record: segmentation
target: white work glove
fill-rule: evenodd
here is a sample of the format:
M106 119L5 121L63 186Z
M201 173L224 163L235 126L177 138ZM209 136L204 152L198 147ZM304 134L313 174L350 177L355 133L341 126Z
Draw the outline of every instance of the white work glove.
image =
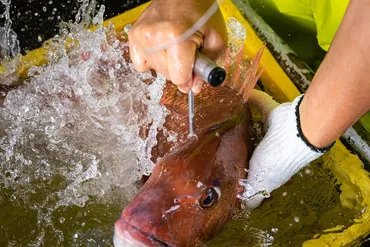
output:
M276 102L267 94L258 90L253 90L248 102L262 113L268 131L253 153L249 166L248 176L245 184L246 188L242 196L244 203L248 210L252 210L260 205L264 198L269 197L271 192L286 183L294 174L314 160L329 150L332 145L322 149L316 148L309 143L302 134L299 117L299 105L304 95L298 96L293 102L285 103L280 105Z

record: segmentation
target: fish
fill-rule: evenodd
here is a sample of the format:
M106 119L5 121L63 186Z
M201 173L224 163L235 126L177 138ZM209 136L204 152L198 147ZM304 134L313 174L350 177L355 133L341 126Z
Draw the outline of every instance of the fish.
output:
M251 114L248 98L263 70L258 71L258 65L263 53L264 46L251 59L247 70L243 74L240 68L243 55L243 49L237 54L235 62L231 65L230 50L225 53L224 66L229 75L221 87L215 88L205 84L200 93L195 96L195 136L188 136L187 111L187 96L179 92L175 86L168 81L164 89L161 102L170 112L165 121L165 129L179 136L177 144L170 142L164 133L160 132L157 137L158 143L151 153L156 163L152 173L135 196L123 210L121 215L115 223L113 242L116 247L140 246L144 247L169 246L183 247L192 246L211 240L232 217L235 211L241 205L237 195L244 190L239 181L247 176L246 168L253 149L252 141Z

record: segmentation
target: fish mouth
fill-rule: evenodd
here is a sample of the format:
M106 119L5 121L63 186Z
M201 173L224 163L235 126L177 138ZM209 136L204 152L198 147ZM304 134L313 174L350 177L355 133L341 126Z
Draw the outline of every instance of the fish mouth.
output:
M116 221L114 234L113 241L115 247L171 247L172 245L162 241L158 239L153 235L142 231L136 227L132 225L125 220L121 218Z

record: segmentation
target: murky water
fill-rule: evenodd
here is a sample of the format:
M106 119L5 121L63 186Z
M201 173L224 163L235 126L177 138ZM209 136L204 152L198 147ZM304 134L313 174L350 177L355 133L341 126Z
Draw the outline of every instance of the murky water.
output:
M30 70L30 77L23 86L9 92L0 109L0 219L0 246L112 246L113 226L125 205L137 191L136 181L144 174L149 174L154 165L150 159L151 148L156 145L156 133L163 125L167 110L159 103L165 81L161 74L154 78L151 73L136 73L131 64L122 58L122 53L127 53L126 32L120 33L120 40L107 28L99 28L94 32L87 31L83 28L85 24L102 22L103 7L94 18L81 18L88 13L89 5L85 5L77 17L78 23L62 24L61 35L48 45L50 62L47 66L35 67ZM260 246L273 244L277 246L295 246L324 229L339 224L347 225L356 213L341 208L334 180L319 164L313 164L310 168L295 176L290 183L273 193L272 197L250 215L240 214L207 246ZM236 33L245 35L233 21L228 25ZM64 45L67 38L75 41L68 49L68 56ZM9 84L12 79L4 77L0 84ZM153 84L144 83L153 79Z
M322 168L322 160L318 159L293 177L289 182L272 193L270 198L265 200L263 204L249 214L242 211L237 214L234 220L229 223L218 236L209 243L208 247L234 246L234 247L257 246L301 246L304 241L311 239L317 234L321 234L325 230L342 224L342 231L354 223L353 221L360 212L343 207L340 201L340 190L336 184L336 180L328 170Z

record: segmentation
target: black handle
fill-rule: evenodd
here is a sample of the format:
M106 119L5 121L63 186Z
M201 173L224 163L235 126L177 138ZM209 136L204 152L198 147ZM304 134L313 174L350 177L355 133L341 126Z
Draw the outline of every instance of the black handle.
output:
M196 55L193 71L197 74L201 76L203 80L210 84L211 86L216 87L222 84L224 81L226 77L226 73L225 69L219 66L214 62L202 53L198 51Z

